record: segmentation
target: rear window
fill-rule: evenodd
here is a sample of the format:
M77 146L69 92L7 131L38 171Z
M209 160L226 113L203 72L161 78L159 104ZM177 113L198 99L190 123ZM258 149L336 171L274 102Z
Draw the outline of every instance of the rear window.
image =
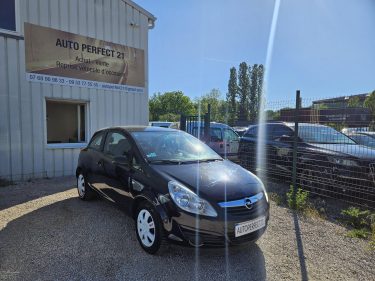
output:
M89 145L88 147L92 149L99 150L100 150L102 142L103 142L104 132L100 132L93 136L92 140L91 140Z

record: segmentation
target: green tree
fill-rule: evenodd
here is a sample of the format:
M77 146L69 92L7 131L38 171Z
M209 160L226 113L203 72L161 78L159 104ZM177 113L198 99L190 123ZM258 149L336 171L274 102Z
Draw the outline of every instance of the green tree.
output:
M163 116L163 119L168 118L172 118L176 119L176 116L178 116L178 120L181 114L189 115L195 113L195 109L194 104L189 97L185 95L180 91L174 91L172 92L167 92L163 94L159 93L155 94L151 97L149 102L150 120L157 121ZM175 121L173 120L162 120L165 121Z
M364 104L364 106L370 110L372 117L372 121L369 126L369 128L372 132L373 131L375 130L375 90L365 99Z
M361 107L362 105L360 101L360 98L357 96L352 96L354 97L350 97L348 101L348 107L352 108L357 107Z
M248 66L245 61L239 64L238 82L239 110L239 120L244 121L248 121L249 119L249 114L248 110L249 108L250 86L250 82L249 75Z
M195 105L197 113L200 105L200 111L203 118L203 114L205 114L208 110L208 104L212 105L211 106L211 115L210 117L211 121L220 122L227 122L226 113L227 104L226 103L221 97L221 92L217 89L212 89L210 92L197 99L196 98Z
M249 109L249 117L250 121L254 122L258 120L258 115L259 115L262 96L263 86L263 76L264 70L263 65L254 64L252 67L249 67L249 71L251 84L250 88Z
M228 122L230 125L234 125L237 118L237 107L236 100L238 93L237 72L236 68L232 67L230 70L230 76L228 84L228 92L226 98L227 103L228 107Z
M364 106L370 110L373 116L374 119L375 115L375 89L365 100L364 102Z

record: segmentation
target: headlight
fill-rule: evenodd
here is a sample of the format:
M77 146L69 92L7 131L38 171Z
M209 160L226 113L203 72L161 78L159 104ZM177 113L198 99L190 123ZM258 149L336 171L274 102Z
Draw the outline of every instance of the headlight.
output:
M172 199L178 207L188 212L201 215L216 217L217 213L213 207L205 200L201 198L194 193L189 189L183 185L179 183L171 180L168 184L168 188Z
M329 161L335 164L345 166L354 167L358 166L358 163L356 161L352 160L345 159L339 158L331 157L330 156Z

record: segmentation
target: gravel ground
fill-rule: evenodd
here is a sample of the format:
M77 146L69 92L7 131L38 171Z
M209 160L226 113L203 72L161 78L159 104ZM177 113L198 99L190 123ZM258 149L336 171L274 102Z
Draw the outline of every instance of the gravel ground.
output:
M50 180L42 180L5 187L0 187L0 280L193 280L363 280L375 280L375 253L368 250L366 241L345 237L345 228L327 220L299 217L285 208L272 203L270 220L268 229L264 236L255 244L233 247L227 249L203 249L197 250L168 244L157 256L150 256L141 249L136 239L133 221L117 208L103 200L84 202L78 199L74 186L75 182L74 178L66 177Z

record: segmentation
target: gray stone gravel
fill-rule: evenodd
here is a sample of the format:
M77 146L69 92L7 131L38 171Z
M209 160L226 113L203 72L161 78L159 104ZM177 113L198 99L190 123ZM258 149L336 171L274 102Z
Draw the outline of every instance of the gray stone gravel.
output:
M267 232L256 244L233 247L227 249L196 249L167 245L157 256L151 256L142 251L136 240L133 221L117 208L103 200L84 202L77 198L74 178L67 177L49 180L42 180L0 188L0 280L375 280L375 253L368 250L366 241L345 237L345 229L341 226L325 220L299 217L288 210L271 203L271 218Z

